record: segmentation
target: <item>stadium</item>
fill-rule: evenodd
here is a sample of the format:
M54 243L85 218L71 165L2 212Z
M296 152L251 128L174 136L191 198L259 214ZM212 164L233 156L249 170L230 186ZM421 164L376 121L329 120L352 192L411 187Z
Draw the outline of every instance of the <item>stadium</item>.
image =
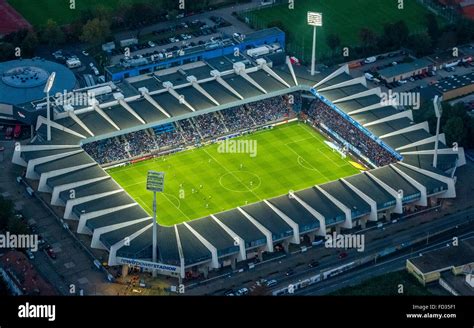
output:
M90 237L91 248L107 251L109 266L134 267L182 279L226 267L235 267L239 262L260 260L279 249L289 250L290 245L308 245L323 236L434 206L441 198L455 198L456 168L465 164L463 148L446 146L445 136L441 134L436 168L433 164L436 137L431 134L427 122L414 124L412 110L381 102L381 88L368 89L365 77L352 78L347 65L311 76L305 68L293 64L283 51L255 58L242 53L200 60L75 91L87 95L88 102L81 105L52 100L54 110L51 140L47 140L47 120L39 115L35 128L36 134L30 143L16 147L12 162L25 167L24 177L54 208L60 208L71 229ZM165 192L158 197L158 261L153 263L151 193L145 190L147 170L163 171L165 175ZM248 147L241 152L228 147L224 153L218 149L222 142L256 142L256 154L252 157Z

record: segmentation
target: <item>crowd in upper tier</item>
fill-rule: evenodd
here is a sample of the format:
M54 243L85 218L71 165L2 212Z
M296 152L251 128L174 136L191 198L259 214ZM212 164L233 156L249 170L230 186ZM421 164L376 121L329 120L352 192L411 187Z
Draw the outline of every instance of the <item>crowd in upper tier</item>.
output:
M165 132L158 132L159 129L149 129L131 133L117 137L85 144L83 148L100 164L106 164L121 161L148 154L154 151L159 151L186 145L193 145L198 144L202 141L216 138L222 136L243 131L288 118L293 108L294 96L286 95L270 98L265 100L202 115L174 122L172 128Z
M351 123L338 113L319 99L315 99L310 105L306 113L313 122L317 125L323 124L334 132L346 142L359 150L377 166L383 166L398 161L390 152L362 131Z

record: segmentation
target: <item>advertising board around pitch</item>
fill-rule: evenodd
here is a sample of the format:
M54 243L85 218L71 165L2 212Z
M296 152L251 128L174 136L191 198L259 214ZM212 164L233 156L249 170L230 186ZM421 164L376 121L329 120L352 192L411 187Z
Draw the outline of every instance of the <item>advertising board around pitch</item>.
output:
M157 192L163 192L164 188L164 172L148 171L147 178L147 190Z

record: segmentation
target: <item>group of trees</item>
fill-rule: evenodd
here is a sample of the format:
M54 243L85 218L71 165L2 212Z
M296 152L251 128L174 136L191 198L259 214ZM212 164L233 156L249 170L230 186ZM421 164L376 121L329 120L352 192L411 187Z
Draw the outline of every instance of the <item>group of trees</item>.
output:
M447 145L450 146L456 143L460 146L470 148L474 148L474 119L470 117L463 103L458 103L454 105L450 105L449 103L443 103L443 113L441 121L441 130L445 133ZM413 111L414 115L414 119L416 123L427 121L430 127L430 131L435 131L437 119L436 119L432 102L427 102L422 105L420 109Z
M415 55L419 57L425 56L439 49L444 50L452 47L470 42L474 40L474 21L463 18L461 18L453 24L450 24L441 26L437 18L434 14L430 13L425 16L425 30L417 33L411 33L405 22L401 21L384 25L382 33L378 33L368 28L362 28L359 32L359 46L350 48L349 58L343 56L341 49L342 45L340 37L336 34L329 34L326 38L326 43L331 50L331 54L323 59L327 64L332 64L349 60L366 57L374 54L399 49L403 47L412 50Z
M4 37L0 44L0 61L15 59L15 48L20 47L22 56L30 57L34 55L35 49L40 44L51 46L61 45L67 42L75 42L79 41L94 45L113 40L112 34L113 30L128 28L137 29L153 23L175 18L180 13L200 12L216 5L235 3L248 2L248 0L216 1L211 0L195 1L187 1L185 10L181 10L179 1L173 0L143 0L139 2L132 2L128 0L118 0L114 8L99 5L82 10L77 20L61 27L54 20L50 19L43 25L31 30L24 30L12 33Z
M22 57L31 57L35 55L35 51L38 45L46 45L51 47L63 45L66 42L80 41L95 45L110 39L111 35L111 24L109 19L104 16L104 12L99 8L96 15L92 16L93 18L86 18L83 13L80 19L66 26L59 26L57 22L52 19L50 19L43 25L34 29L27 29L14 32L4 36L0 44L0 61L12 60L17 57L16 49L20 49L21 53L19 55Z
M424 27L416 31L411 31L403 20L383 25L381 30L376 31L366 27L361 28L358 32L358 40L357 45L351 44L344 44L340 35L333 33L326 34L325 42L331 51L327 54L319 57L319 61L328 65L332 65L360 58L368 57L374 54L387 52L405 48L412 50L416 56L421 57L428 55L438 50L443 50L474 41L474 21L460 17L452 23L440 24L440 19L434 14L430 12L424 17L419 17L424 23ZM286 33L287 43L291 45L295 46L301 38L295 35L290 25L282 20L274 20L267 23L266 27L278 27ZM346 47L350 49L347 57L342 51ZM297 47L301 48L301 44Z
M28 234L28 228L26 224L20 219L15 216L14 207L13 203L11 201L4 198L0 195L0 231L8 231L13 234Z

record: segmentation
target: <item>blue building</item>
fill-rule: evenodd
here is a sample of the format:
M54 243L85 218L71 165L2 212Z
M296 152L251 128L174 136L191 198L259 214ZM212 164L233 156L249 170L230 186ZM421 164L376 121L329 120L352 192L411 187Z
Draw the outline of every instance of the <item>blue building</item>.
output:
M112 66L105 68L107 81L119 81L131 77L153 72L160 70L193 62L234 54L236 48L241 52L251 48L278 43L284 50L285 44L285 33L276 27L272 27L245 35L243 38L234 37L225 39L219 42L196 46L188 49L169 52L167 58L158 58L157 56L144 58L132 59L117 65Z

